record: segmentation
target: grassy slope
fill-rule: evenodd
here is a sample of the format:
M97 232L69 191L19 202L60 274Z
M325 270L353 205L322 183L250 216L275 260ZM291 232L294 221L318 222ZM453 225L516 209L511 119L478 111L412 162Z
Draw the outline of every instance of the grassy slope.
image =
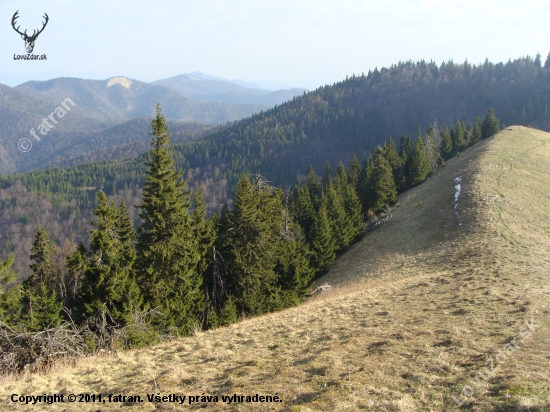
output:
M393 218L350 249L319 282L327 281L340 287L299 307L242 322L229 327L170 342L152 348L86 359L73 366L57 366L47 374L29 374L18 379L4 378L0 392L0 409L11 410L14 405L7 402L8 394L73 393L176 394L280 394L285 402L271 405L209 405L209 410L259 410L264 409L301 411L362 410L455 410L451 394L459 397L464 385L472 385L476 391L464 406L469 410L550 410L550 283L550 134L522 127L511 127L448 162L447 167L419 187L403 195ZM518 336L524 321L533 318L540 326L480 389L468 380L482 370L489 355L494 358L510 336ZM123 407L119 404L92 405L76 404L74 410L111 410ZM462 189L457 210L453 208L455 177L462 176ZM141 403L130 410L156 410L154 404ZM179 410L177 404L156 404L158 410ZM57 404L47 410L72 410L68 404ZM16 410L39 411L39 405ZM185 409L199 409L199 403Z

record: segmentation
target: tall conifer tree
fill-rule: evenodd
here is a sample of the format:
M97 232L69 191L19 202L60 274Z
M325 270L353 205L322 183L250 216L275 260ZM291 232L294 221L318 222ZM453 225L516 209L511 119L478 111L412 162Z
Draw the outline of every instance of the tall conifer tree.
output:
M330 163L327 161L324 169L323 176L321 184L323 192L325 190L326 190L330 183L332 185L333 175Z
M138 255L137 264L145 304L151 309L156 308L163 313L163 324L158 326L166 328L176 327L180 332L189 333L206 307L202 285L202 278L196 269L200 259L188 212L190 205L190 193L186 188L186 181L181 180L182 172L175 169L172 148L166 122L158 104L155 117L152 122L153 135L151 151L146 160L147 171L140 208L141 225L138 230L137 251Z
M59 325L62 319L60 314L63 304L58 298L57 293L57 269L54 262L54 257L57 252L55 246L44 229L39 228L36 233L30 257L32 262L30 266L31 274L23 284L24 294L24 307L25 317L24 321L31 330L40 330L46 327L54 327Z
M463 126L461 122L458 120L452 133L452 154L455 155L462 151L465 145L465 131Z
M91 233L88 263L84 271L81 291L80 295L81 315L86 316L94 315L98 311L108 310L113 321L117 324L124 324L129 322L132 309L137 307L139 302L139 291L132 270L135 257L131 244L133 227L128 228L127 211L119 209L114 203L109 201L104 191L98 191L98 204L94 212L97 220L92 223L95 228Z
M17 275L11 268L15 259L13 255L9 255L7 259L5 260L0 259L0 320L11 326L15 326L21 322L22 312L22 307L21 302L24 297L24 290L22 284L5 290L4 288L9 284L13 282L17 279Z
M415 186L423 182L427 177L430 172L430 168L425 146L423 140L420 136L416 143L412 158L410 173L410 181L412 186Z
M292 211L297 221L304 230L308 241L312 241L310 236L316 213L307 185L299 186L298 183L294 192L295 193L292 205Z
M36 292L38 292L44 284L50 291L55 292L57 288L57 279L56 267L54 261L54 257L57 253L56 247L47 234L46 230L38 227L31 250L30 259L34 262L30 264L31 273L25 283Z
M384 147L384 156L391 167L393 176L397 186L401 180L402 162L397 152L397 149L393 140L391 135L387 143Z
M280 229L282 213L282 204L276 205L277 200L271 188L259 185L255 188L248 175L243 174L239 180L234 200L234 209L228 213L226 230L223 234L223 247L222 252L229 271L227 286L230 295L234 297L238 312L247 314L256 315L274 310L280 307L278 280L277 274L274 269L277 260L276 243L274 239L274 232ZM277 207L280 214L276 212Z
M472 135L472 139L471 144L475 144L481 141L482 139L481 120L478 116L475 123L473 127Z
M363 234L365 229L364 222L364 216L362 212L362 208L360 200L352 186L348 185L345 192L344 197L344 207L349 218L351 227L351 239L354 239L359 236Z
M195 241L197 242L197 248L200 258L197 269L201 275L205 276L208 268L211 262L211 250L216 238L216 233L212 219L206 219L206 207L201 190L197 183L194 190L193 201L195 207L193 212L191 215L191 224L193 229Z
M357 157L354 153L348 172L348 178L349 182L358 195L359 193L359 184L361 172L361 166Z
M452 157L453 145L451 135L449 130L447 126L446 126L444 130L441 132L441 145L440 149L443 159L447 160L451 158Z
M325 191L322 201L325 205L332 232L332 236L334 237L335 249L339 250L347 246L354 237L354 229L349 216L344 206L344 201L343 194L333 184L329 184Z
M489 110L483 122L481 127L482 133L482 139L485 139L499 132L500 130L500 123L495 114L494 109L489 109Z
M372 159L367 166L368 169L365 174L365 201L364 206L366 210L370 209L374 212L378 211L386 204L390 205L396 202L397 196L397 189L391 167L386 159L382 148L378 146Z
M335 246L332 234L330 223L325 206L321 206L315 220L312 231L312 248L314 255L314 267L318 270L322 270L324 269L334 262L336 256L335 253Z
M317 176L311 164L308 169L308 172L306 176L305 183L307 187L310 194L311 199L315 207L317 207L319 203L319 200L321 196L321 191Z

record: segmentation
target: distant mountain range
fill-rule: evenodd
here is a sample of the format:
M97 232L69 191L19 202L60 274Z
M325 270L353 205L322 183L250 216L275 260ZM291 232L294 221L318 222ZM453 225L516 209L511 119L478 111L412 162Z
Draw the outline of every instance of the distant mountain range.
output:
M205 75L199 72L195 72L190 74L182 74L169 78L155 81L150 84L152 84L164 86L175 90L192 99L204 102L221 102L233 104L257 104L269 107L286 102L297 96L301 95L308 90L301 88L284 89L273 91L261 89L256 85L236 80L230 81L212 76Z
M223 78L205 74L199 71L196 71L189 74L193 75L193 76L208 80L213 80L233 83L245 87L255 89L259 89L263 88L258 85L258 84L246 82L238 79L230 80ZM287 87L277 87L276 89L289 88ZM274 89L268 88L269 91Z
M58 78L46 81L28 81L14 88L0 84L0 172L5 173L39 168L50 162L63 162L70 158L87 159L89 153L94 152L94 159L101 155L107 158L114 154L134 154L137 149L147 149L141 143L149 141L148 126L141 120L131 120L152 116L157 102L163 107L163 114L171 121L174 129L186 129L185 137L181 137L181 142L199 137L213 128L209 125L222 124L245 118L303 93L305 89L297 89L272 91L259 89L256 85L236 80L230 81L197 72L193 74L177 76L150 84L120 76L104 80L93 80L73 78ZM49 142L40 145L40 150L24 153L17 149L20 139L29 139L36 144L29 131L37 128L67 97L76 104L43 138ZM191 123L185 126L181 123Z
M47 81L29 81L16 87L32 96L59 102L69 97L90 117L105 120L122 121L141 116L152 116L157 102L166 108L166 117L173 120L184 121L194 121L204 123L222 123L246 117L267 107L257 104L248 104L232 105L216 102L198 102L187 97L177 90L165 86L146 83L121 76L111 78L107 80L90 80L71 78L60 78Z

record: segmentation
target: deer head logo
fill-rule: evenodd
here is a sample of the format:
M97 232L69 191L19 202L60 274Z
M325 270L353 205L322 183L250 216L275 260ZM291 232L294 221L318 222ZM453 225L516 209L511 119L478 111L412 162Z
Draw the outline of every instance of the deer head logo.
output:
M27 35L27 30L24 32L19 31L19 26L15 28L16 20L18 17L18 11L12 16L12 26L17 33L21 35L21 36L25 42L25 46L28 54L33 52L35 42L39 34L43 31L47 24L49 20L48 14L44 13L45 22L43 22L43 26L38 32L34 30L31 36Z

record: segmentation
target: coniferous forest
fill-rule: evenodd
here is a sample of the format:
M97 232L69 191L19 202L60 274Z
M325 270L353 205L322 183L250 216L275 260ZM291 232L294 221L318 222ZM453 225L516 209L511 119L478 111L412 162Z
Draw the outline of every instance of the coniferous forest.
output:
M326 162L320 182L312 165L303 180L283 188L275 186L262 174L241 173L232 202L209 217L200 185L190 189L181 169L177 167L166 120L159 105L152 126L151 149L143 160L145 179L138 206L128 205L123 196L109 196L102 190L97 191L88 240L74 249L58 249L47 230L40 228L35 232L30 254L29 276L21 283L14 282L18 276L13 270L14 256L0 261L2 292L0 296L1 344L10 346L17 339L27 339L27 349L14 352L4 346L0 360L3 370L17 371L26 364L44 362L44 349L33 333L60 333L70 337L65 344L77 347L79 353L147 345L170 336L187 335L197 330L231 324L243 317L259 315L296 305L306 298L311 281L334 261L336 256L365 233L365 221L375 219L378 213L388 213L396 203L397 194L421 183L447 160L466 148L498 132L501 126L492 109L481 119L467 125L459 121L449 130L430 123L424 135L419 128L416 140L402 135L396 144L391 137L382 145L378 145L363 163L354 155L347 168L341 162L333 172L330 162ZM137 214L137 227L131 214Z

